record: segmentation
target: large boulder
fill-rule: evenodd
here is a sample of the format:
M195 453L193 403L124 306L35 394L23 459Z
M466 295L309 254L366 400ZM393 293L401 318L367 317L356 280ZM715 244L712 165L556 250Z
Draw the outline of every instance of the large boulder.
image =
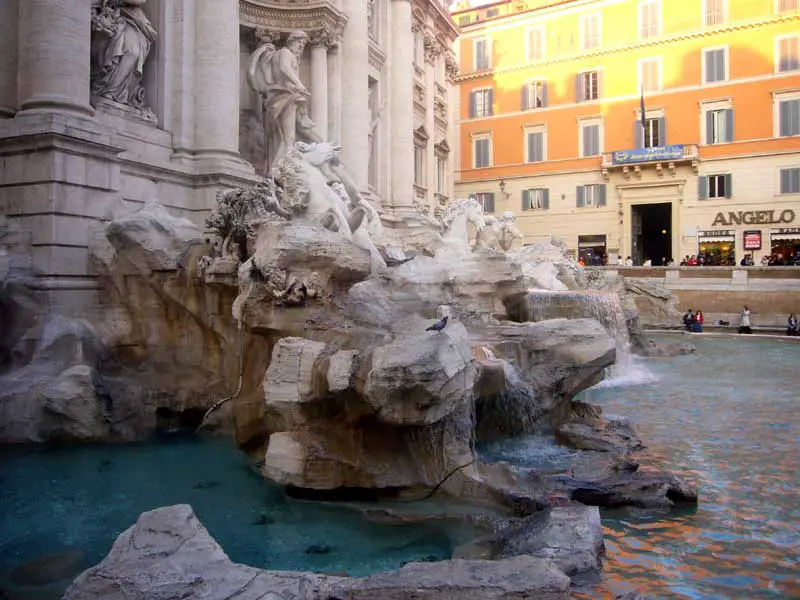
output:
M104 560L78 576L64 595L62 600L171 600L178 598L193 600L328 600L336 598L348 598L362 600L403 600L410 597L425 600L517 600L523 598L536 598L542 600L566 600L569 596L569 578L549 561L525 556L497 561L454 560L437 563L412 563L399 570L366 578L347 578L299 572L267 571L233 563L198 520L189 505L176 505L143 513L134 525L119 536Z
M384 423L421 426L435 423L448 416L459 406L469 402L479 377L478 364L471 350L467 330L461 322L450 323L442 332L425 331L424 321L409 324L409 330L388 344L376 348L372 353L364 393L365 400L372 407L378 420Z

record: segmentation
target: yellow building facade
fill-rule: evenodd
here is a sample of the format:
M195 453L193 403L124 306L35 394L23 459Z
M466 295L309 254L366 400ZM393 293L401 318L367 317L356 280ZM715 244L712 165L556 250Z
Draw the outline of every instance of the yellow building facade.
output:
M476 196L490 213L513 212L527 244L552 235L565 240L572 254L587 261L630 257L636 265L702 254L707 264L729 264L751 254L757 263L766 254L800 252L800 0L514 0L452 12L463 33L456 45L460 67L458 170L456 176L456 197Z

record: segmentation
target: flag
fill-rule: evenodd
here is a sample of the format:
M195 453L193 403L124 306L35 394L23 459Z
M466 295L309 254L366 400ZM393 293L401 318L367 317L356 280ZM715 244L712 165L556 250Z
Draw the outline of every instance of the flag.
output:
M646 116L644 96L643 90L643 86L641 86L640 106L641 120L642 134L642 138L643 146L645 141L646 131Z

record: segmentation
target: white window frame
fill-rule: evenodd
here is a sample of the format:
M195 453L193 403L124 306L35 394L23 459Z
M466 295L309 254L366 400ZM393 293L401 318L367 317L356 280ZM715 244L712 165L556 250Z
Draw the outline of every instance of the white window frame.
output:
M640 0L637 9L638 13L637 26L637 35L639 40L651 39L660 36L662 33L662 4L661 0ZM652 36L642 37L643 15L643 10L644 6L652 4L657 5L657 15L656 32Z
M525 31L525 55L526 61L539 60L543 60L547 57L546 48L546 27L543 25L538 25L536 26L528 27ZM541 57L537 58L530 58L530 34L535 31L539 31L541 36Z
M781 193L781 170L787 170L796 169L800 168L800 165L788 164L789 165L781 166L777 167L776 172L776 185L775 189L776 191L775 196L779 197L796 196L800 195L800 192Z
M491 168L494 166L493 153L493 137L492 132L477 132L471 134L471 166L473 169L486 168ZM476 166L477 160L476 162L477 155L476 150L478 140L489 139L489 164L481 167Z
M800 50L800 34L788 34L775 37L774 58L774 69L776 74L780 74L784 73L789 74L797 74L799 70L789 71L780 71L780 62L781 58L780 51L780 47L781 41L788 39L796 39L797 41L799 52Z
M722 85L730 83L730 53L728 45L719 45L721 46L707 47L702 49L701 59L702 85ZM706 56L708 52L715 51L724 50L725 70L723 81L707 82L707 63Z
M723 15L723 19L722 23L718 23L713 25L707 25L706 20L708 4L708 0L702 0L701 7L702 12L701 15L701 23L703 28L710 27L718 27L724 25L728 22L729 13L728 0L721 0L723 4L722 9Z
M470 91L470 95L479 92L484 92L493 90L492 86L482 86L484 87L475 88ZM478 115L477 104L476 102L475 110L476 114L474 118L477 119L483 119L490 118L494 115L490 110L490 114L482 115Z
M601 101L603 97L601 86L601 82L604 74L602 68L598 66L590 67L582 70L578 73L582 78L587 74L596 73L597 85L597 98L586 99L586 86L583 84L583 96L579 103L588 103Z
M580 32L579 30L580 50L596 50L601 48L603 44L602 35L602 12L598 11L580 16L579 23ZM588 20L597 18L597 46L587 47L584 32L586 28L585 24Z
M604 135L604 122L603 117L578 118L579 144L579 158L593 158L597 156L603 156L605 144ZM584 151L583 138L583 128L589 126L593 126L595 125L599 125L598 136L598 154L596 155L586 156Z
M528 86L528 104L530 105L532 100L535 100L535 93L533 97L530 92L535 91L535 86L541 84L544 90L547 84L547 80L543 78L535 78L525 81L524 86ZM536 106L529 106L527 110L538 110L546 107L543 101L543 106L540 107Z
M473 40L473 71L477 72L479 71L477 57L478 57L477 48L479 42L486 41L488 64L486 71L492 70L493 66L493 62L492 36L481 36Z
M733 103L731 98L710 101L700 101L700 121L701 143L702 146L711 145L707 139L706 120L706 114L711 111L733 109Z
M639 90L643 90L643 67L645 63L652 62L657 62L657 77L658 79L656 89L644 89L644 92L658 92L663 90L663 63L661 55L656 57L649 57L638 59L638 68Z
M533 204L527 208L523 207L522 208L523 211L534 210L545 210L543 206L542 207L542 202L543 198L541 197L539 199L539 206L533 206ZM531 192L539 192L541 193L536 195L543 196L543 192L549 188L541 187L535 188L525 188L526 191Z
M540 162L546 162L548 159L548 135L547 126L544 124L537 124L533 125L527 125L523 127L523 153L526 164L537 164ZM533 133L542 133L543 155L542 160L535 163L531 162L528 150L528 135Z
M591 184L583 184L584 193L583 200L583 204L582 208L589 207L598 207L599 198L595 196L595 191L596 189L599 197L599 195L600 184L596 183ZM587 193L590 188L594 192L590 195L592 196L592 203L587 202L588 195Z
M799 136L790 136L785 138L781 138L780 133L780 117L779 104L781 101L794 100L800 100L800 89L784 92L773 92L773 137L777 139L787 139L796 138Z
M719 200L728 198L732 197L730 194L730 190L723 190L724 194L721 196L717 195L713 196L711 194L711 178L713 177L717 178L719 177L724 178L731 173L723 172L719 173L713 173L706 175L706 187L707 185L706 194L707 200Z
M780 8L781 0L775 0L775 13L778 14L783 14L785 13L781 13ZM798 10L796 9L789 9L789 10L785 12L790 12L793 10ZM798 9L800 9L800 5L799 4Z

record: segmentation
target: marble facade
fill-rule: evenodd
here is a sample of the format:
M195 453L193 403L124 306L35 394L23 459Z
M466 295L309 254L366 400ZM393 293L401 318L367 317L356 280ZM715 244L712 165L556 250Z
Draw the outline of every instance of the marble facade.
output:
M0 213L22 241L16 255L26 257L17 267L35 275L30 283L65 314L77 314L92 301L96 283L88 259L93 225L138 210L147 200L157 199L175 213L202 224L219 190L252 185L262 178L264 146L258 95L248 86L246 74L251 52L266 35L279 44L291 30L301 29L310 39L300 61L301 79L310 92L310 115L322 137L342 145L342 159L354 181L390 227L402 227L423 214L434 215L453 195L455 103L453 44L458 33L445 6L436 0L310 0L306 2L258 0L4 0L0 5L0 193ZM156 34L153 40L140 14L138 28L148 34L119 44L108 63L134 45L144 56L141 71L129 70L105 87L97 85L96 30L93 15L98 3L142 13ZM125 81L125 90L145 91L134 103L118 92ZM104 97L92 96L100 88Z

